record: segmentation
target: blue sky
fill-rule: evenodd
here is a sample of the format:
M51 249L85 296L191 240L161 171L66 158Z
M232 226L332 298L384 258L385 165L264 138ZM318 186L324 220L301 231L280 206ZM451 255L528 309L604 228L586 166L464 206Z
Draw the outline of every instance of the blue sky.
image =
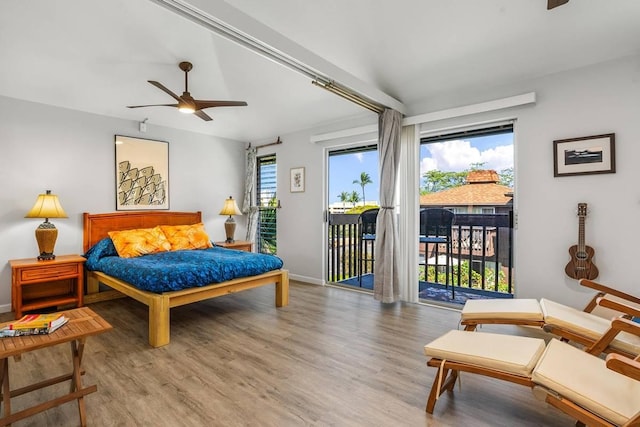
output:
M471 164L483 162L483 168L499 171L513 166L513 133L496 135L421 145L420 154L420 170L421 174L429 170L436 169L444 171L461 171L469 168ZM356 191L362 196L362 188L356 184L352 184L353 180L358 180L362 171L368 173L374 183L365 186L365 194L367 201L379 201L379 185L377 151L370 151L329 157L329 204L339 201L338 195L343 191L349 192Z

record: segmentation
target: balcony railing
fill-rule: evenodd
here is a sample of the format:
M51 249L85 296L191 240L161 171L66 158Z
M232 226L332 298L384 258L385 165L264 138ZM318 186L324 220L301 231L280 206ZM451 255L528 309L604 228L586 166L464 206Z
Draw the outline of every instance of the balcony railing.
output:
M513 225L512 214L457 214L452 231L452 248L449 254L444 244L420 244L420 255L419 280L426 282L447 284L460 288L469 288L513 294L513 260L512 253ZM358 214L329 214L329 257L327 277L330 282L340 282L373 273L375 240L359 240ZM450 260L449 267L446 264L447 255ZM447 266L451 270L445 275Z

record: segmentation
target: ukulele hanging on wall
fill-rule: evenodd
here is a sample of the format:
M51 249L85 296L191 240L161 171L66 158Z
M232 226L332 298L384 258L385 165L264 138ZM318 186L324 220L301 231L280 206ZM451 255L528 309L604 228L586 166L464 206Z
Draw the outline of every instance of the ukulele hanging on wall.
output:
M571 261L565 266L565 271L568 276L574 279L581 279L583 278L591 280L595 279L599 273L597 267L593 264L592 259L595 253L593 248L585 244L585 220L587 213L587 203L578 203L579 228L578 237L578 244L570 247L569 252L571 256Z

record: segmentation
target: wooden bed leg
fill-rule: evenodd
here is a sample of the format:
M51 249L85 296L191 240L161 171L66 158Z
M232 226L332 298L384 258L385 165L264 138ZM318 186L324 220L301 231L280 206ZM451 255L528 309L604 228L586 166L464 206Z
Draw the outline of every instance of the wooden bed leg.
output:
M289 279L287 271L282 271L280 278L280 280L276 282L276 307L283 307L289 305Z
M169 299L167 296L159 295L152 299L149 305L149 344L153 347L159 347L169 344L170 340L170 314Z
M96 276L91 272L87 272L86 278L87 286L87 294L94 294L99 292L99 282Z

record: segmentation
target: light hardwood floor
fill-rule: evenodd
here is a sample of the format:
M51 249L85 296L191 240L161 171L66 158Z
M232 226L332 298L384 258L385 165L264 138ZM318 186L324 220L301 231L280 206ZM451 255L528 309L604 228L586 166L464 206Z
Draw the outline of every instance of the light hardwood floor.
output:
M446 331L457 327L459 313L450 310L413 304L382 305L369 295L336 288L307 285L291 282L290 306L278 309L274 307L274 289L269 286L173 309L171 313L171 344L154 350L147 345L147 308L129 298L92 304L91 308L115 326L113 331L88 339L84 358L85 384L98 384L98 392L86 397L89 424L96 426L572 426L572 420L534 397L529 389L482 377L463 374L460 388L439 398L434 415L426 414L424 407L436 369L426 367L422 346ZM12 387L18 387L52 374L64 374L68 365L68 346L59 346L27 354L18 362L11 360ZM77 426L77 405L69 403L13 425L18 426ZM32 400L48 396L56 390L52 387L14 400L12 410L18 410ZM523 332L501 327L504 332Z

